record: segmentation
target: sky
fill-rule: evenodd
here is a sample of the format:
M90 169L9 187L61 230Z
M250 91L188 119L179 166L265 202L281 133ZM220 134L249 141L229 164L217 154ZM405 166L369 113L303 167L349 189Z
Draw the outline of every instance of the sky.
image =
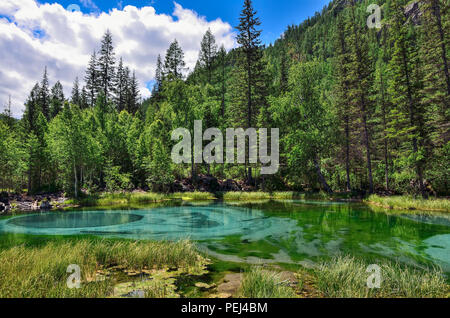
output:
M93 51L98 49L102 36L108 28L112 33L117 58L122 57L125 65L136 71L142 98L149 97L155 72L156 61L158 54L164 55L171 42L176 38L184 51L187 65L191 70L195 65L203 34L210 28L219 45L224 45L228 50L236 46L234 27L238 25L243 0L212 1L202 0L112 0L0 0L0 112L11 95L13 115L18 118L22 115L26 98L36 82L41 80L44 67L47 66L51 86L58 80L62 83L66 97L70 96L70 92L75 77L79 77L82 86L86 66ZM301 23L305 19L323 8L330 0L252 0L261 20L262 40L264 44L273 43L284 31L288 25Z

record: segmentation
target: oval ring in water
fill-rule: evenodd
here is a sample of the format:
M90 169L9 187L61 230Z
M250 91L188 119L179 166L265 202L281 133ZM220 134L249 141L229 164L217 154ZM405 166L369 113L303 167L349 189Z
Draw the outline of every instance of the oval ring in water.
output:
M91 212L89 213L71 212L65 213L49 213L37 214L14 218L11 219L6 223L28 228L52 229L63 228L87 228L125 224L135 222L141 220L143 216L134 214L124 213Z

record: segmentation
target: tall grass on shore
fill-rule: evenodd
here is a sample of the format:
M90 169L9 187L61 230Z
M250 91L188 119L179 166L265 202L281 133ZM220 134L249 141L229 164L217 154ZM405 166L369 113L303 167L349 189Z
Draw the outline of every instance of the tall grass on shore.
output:
M421 270L395 263L387 263L379 264L381 271L381 284L380 289L369 289L367 286L367 280L371 274L366 272L369 264L363 261L347 256L342 256L332 259L331 261L320 264L316 270L317 280L317 287L325 297L336 298L434 298L445 297L449 291L449 286L442 271L436 267L429 270Z
M414 198L410 196L401 196L383 197L376 195L371 195L364 201L368 203L386 208L395 209L422 210L424 210L450 212L450 200L446 199L439 199L429 198L431 199Z
M244 201L263 200L269 200L271 199L271 195L270 193L262 192L227 192L223 194L223 200L228 201Z
M95 240L80 240L73 242L50 242L43 246L37 247L31 247L19 246L0 251L0 298L63 298L72 297L101 298L111 296L115 282L112 277L99 282L94 279L98 270L114 266L135 270L146 268L161 268L165 267L188 268L197 268L203 266L203 260L191 242L186 241L174 242L142 242ZM66 284L69 274L66 269L72 264L80 265L82 282L80 289L69 289Z
M249 272L245 273L241 288L241 296L247 298L295 298L296 296L295 290L289 286L287 286L278 273L267 270L259 266L252 267Z
M205 192L186 192L182 193L181 192L177 193L170 194L170 198L197 201L204 201L215 200L216 198L213 193Z

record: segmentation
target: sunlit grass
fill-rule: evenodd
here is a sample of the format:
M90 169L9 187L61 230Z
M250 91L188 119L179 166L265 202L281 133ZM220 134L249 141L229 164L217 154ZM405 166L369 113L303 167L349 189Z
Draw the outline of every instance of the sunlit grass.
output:
M205 192L188 192L180 193L182 192L178 193L175 193L170 195L171 198L187 200L198 201L202 201L215 200L216 198L213 193Z
M410 196L401 196L383 197L376 195L372 195L367 199L365 201L370 204L374 204L382 207L394 209L427 210L450 212L450 200L446 199L439 199L429 198L431 199L414 198Z
M254 266L249 272L245 273L241 288L241 296L247 298L295 298L296 296L295 290L284 282L278 273L264 269L259 266Z
M115 266L136 270L140 270L144 268L163 268L168 267L197 269L203 266L203 259L196 250L193 244L187 241L173 242L142 242L97 240L86 239L74 242L51 242L39 247L31 247L19 246L0 251L0 298L44 298L87 297L91 298L111 296L115 282L112 278L97 282L95 280L97 270ZM72 264L80 265L82 281L80 289L69 289L66 284L69 274L66 269ZM163 295L159 289L153 294Z
M448 296L449 286L441 269L437 268L433 268L429 270L421 270L395 263L385 262L379 265L381 269L381 281L380 288L369 289L367 286L367 280L372 273L366 273L369 264L361 260L347 256L341 256L319 265L315 272L317 276L317 287L325 297L340 298L435 298Z
M227 192L223 194L223 200L228 201L246 201L263 200L267 200L271 199L271 194L266 192Z

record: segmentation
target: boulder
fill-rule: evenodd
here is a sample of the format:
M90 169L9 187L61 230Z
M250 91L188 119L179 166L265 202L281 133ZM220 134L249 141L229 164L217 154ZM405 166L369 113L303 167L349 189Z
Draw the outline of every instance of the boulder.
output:
M48 210L52 209L52 206L49 201L42 201L40 205L40 209L43 210Z

